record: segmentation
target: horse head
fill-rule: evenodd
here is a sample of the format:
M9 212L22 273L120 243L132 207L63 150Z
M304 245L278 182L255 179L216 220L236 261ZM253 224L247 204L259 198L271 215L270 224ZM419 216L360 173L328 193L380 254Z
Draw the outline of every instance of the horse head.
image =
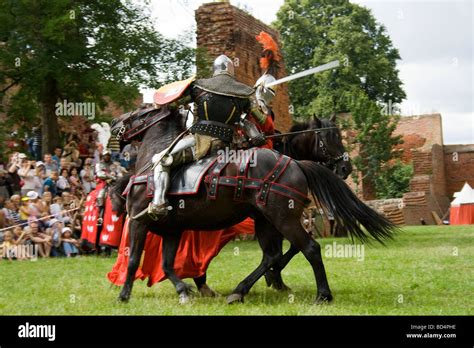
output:
M336 123L336 113L328 119L320 119L315 117L313 121L316 128L330 128L326 130L322 130L317 134L319 139L316 145L326 158L324 161L330 169L331 168L341 178L345 179L352 173L352 166L350 158L343 144L341 132Z
M336 173L341 179L346 179L352 171L352 165L348 154L342 142L342 136L340 131L335 122L335 114L329 119L319 119L317 116L307 122L295 124L291 129L292 132L322 128L327 128L329 129L318 130L314 132L310 132L298 134L291 136L289 140L291 151L290 155L296 159L303 160L309 160L321 163Z

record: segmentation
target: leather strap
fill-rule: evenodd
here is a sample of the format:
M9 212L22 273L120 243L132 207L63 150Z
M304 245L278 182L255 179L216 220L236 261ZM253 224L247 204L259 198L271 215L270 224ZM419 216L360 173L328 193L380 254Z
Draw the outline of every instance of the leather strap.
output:
M139 125L135 127L130 129L123 134L123 141L129 141L136 136L166 117L172 113L166 107L162 107L157 113L153 114L154 109L148 113L145 118Z
M209 184L208 199L210 199L214 200L217 198L218 188L218 180L221 172L227 164L227 162L221 161L223 162L216 161L212 168L211 166L209 177L208 175Z
M247 150L245 151L245 155L243 159L240 163L239 168L238 174L236 178L237 179L235 192L234 193L234 200L238 201L243 199L245 187L244 183L247 176L249 164L251 163L252 156L254 156L256 148L252 148L254 149Z
M285 170L289 164L291 160L291 158L287 156L281 155L278 161L275 166L267 175L263 181L261 190L259 191L257 199L257 204L266 205L266 202L273 183L276 182L281 175Z

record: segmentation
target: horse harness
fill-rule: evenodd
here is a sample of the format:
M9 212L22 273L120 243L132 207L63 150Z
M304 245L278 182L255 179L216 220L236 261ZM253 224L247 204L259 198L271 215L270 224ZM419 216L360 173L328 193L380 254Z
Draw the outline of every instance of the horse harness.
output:
M199 181L195 187L186 191L178 191L171 188L168 194L172 196L175 195L186 195L197 194L201 183L205 182L207 190L207 196L209 200L217 200L220 186L230 187L234 187L234 201L243 201L245 193L251 190L257 191L257 204L263 206L267 204L269 194L273 193L288 197L305 205L310 202L306 193L301 192L293 188L278 182L284 172L285 172L292 160L290 157L275 152L278 156L277 164L265 175L263 179L249 177L249 170L257 148L242 151L245 155L238 165L238 170L236 175L222 175L223 171L230 162L220 161L216 158L209 162L209 165L205 166L198 175L204 179ZM146 191L148 197L153 197L154 187L153 173L145 175L135 175L131 177L129 182L122 195L126 196L130 191L133 185L140 184L147 184ZM173 175L173 180L183 180L183 175Z

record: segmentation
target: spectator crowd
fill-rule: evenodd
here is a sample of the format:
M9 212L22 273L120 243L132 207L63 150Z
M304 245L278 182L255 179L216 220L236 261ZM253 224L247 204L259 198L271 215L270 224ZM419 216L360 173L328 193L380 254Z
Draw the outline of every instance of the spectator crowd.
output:
M21 152L13 152L8 157L8 162L0 165L0 258L9 260L18 259L29 259L37 257L56 257L60 256L71 257L81 254L80 241L83 208L85 199L90 192L95 189L96 183L95 165L101 160L102 147L98 146L90 156L81 158L76 154L74 144L70 143L63 148L56 148L53 153L47 153L39 160L38 150L33 141L29 149L29 155ZM133 165L138 149L138 143L133 143L119 152L121 148L113 149L114 159L128 170Z

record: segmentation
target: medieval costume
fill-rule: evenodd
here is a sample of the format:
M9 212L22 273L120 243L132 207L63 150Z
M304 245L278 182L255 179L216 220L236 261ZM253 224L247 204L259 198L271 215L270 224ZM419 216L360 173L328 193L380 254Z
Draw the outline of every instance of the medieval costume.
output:
M191 128L190 134L181 139L170 151L166 149L161 153L154 156L152 160L155 165L154 172L155 189L153 199L148 208L148 216L155 220L168 214L168 205L166 197L170 184L170 172L173 167L192 161L198 160L209 154L231 146L235 133L235 124L240 123L252 145L257 146L264 144L265 139L252 122L241 118L241 114L259 113L253 109L250 99L254 92L252 88L235 80L233 63L227 56L221 55L214 62L213 68L214 72L212 77L208 79L199 79L192 84L189 90L189 94L195 105L197 120ZM142 213L134 218L142 218Z

